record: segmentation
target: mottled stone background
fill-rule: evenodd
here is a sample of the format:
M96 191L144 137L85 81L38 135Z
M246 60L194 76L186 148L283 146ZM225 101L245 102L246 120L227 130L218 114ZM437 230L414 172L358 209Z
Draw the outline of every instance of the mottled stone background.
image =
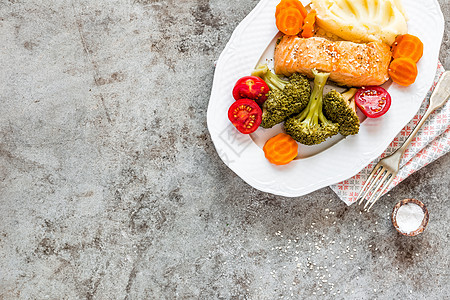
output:
M294 200L266 194L250 187L224 165L216 153L206 127L206 112L213 76L214 64L236 25L251 11L258 1L185 0L181 1L132 0L96 1L75 0L42 1L0 0L0 299L277 299L449 299L449 209L450 155L445 156L410 177L377 204L371 213L361 214L356 206L346 207L328 187ZM415 238L402 237L393 230L389 217L393 204L406 197L416 197L428 205L431 217L427 231ZM441 59L446 69L450 69L449 46L449 0L440 0L446 19L446 30L441 51Z

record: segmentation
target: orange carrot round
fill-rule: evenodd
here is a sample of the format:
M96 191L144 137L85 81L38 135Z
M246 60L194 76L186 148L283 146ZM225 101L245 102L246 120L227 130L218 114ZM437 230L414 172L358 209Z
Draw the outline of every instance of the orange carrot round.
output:
M276 18L276 25L278 29L282 32L287 35L295 35L299 33L303 23L303 18L300 12L297 8L291 7L286 8L282 9Z
M415 80L417 76L418 70L417 72L417 67L415 61L408 57L402 57L396 58L390 63L388 70L389 75L394 82L400 85L407 86L411 85Z
M276 7L275 17L277 17L281 10L288 7L293 7L298 9L302 15L303 18L305 18L307 14L307 11L300 1L296 0L281 0L279 4Z
M278 165L285 165L291 161L297 156L298 146L297 142L291 137L284 133L279 133L279 134L269 139L265 144L263 148L264 153L266 158L272 163Z
M308 38L313 36L315 20L316 18L316 12L313 8L307 15L304 20L304 24L302 28L303 29L302 33L302 37L304 38Z
M419 38L413 35L408 34L404 34L397 37L392 48L392 53L393 58L408 57L412 59L415 62L419 61L423 54L423 44Z

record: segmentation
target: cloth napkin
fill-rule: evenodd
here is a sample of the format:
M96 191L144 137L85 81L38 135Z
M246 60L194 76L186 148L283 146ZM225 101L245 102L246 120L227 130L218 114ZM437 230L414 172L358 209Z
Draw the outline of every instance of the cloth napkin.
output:
M432 162L450 151L450 100L445 105L431 114L406 150L400 164L400 169L386 193L401 182L411 174ZM382 158L391 154L401 146L418 123L420 119L428 107L431 94L444 70L442 65L439 61L436 75L432 86L421 106L418 112L414 117L402 130L391 143L382 155L371 163L356 175L339 183L330 186L333 191L338 195L341 200L350 205L356 201L359 192L378 161Z

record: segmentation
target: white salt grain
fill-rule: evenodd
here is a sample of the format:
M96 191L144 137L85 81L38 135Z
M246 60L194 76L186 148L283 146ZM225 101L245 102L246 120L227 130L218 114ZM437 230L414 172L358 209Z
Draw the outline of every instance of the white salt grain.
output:
M408 203L399 207L397 212L396 217L397 224L401 232L405 233L409 233L418 229L420 226L424 217L424 213L422 208L418 205L413 203Z

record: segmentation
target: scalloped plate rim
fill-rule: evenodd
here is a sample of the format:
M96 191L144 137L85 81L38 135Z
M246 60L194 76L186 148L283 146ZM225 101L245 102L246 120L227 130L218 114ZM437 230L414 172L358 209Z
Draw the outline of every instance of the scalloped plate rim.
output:
M214 79L207 114L207 125L214 145L223 162L234 172L246 182L255 188L261 191L288 197L296 197L304 195L329 185L334 184L351 177L355 175L382 153L394 138L411 119L415 114L406 120L402 126L391 132L390 138L379 142L377 148L370 153L362 153L358 158L358 163L355 163L351 168L343 169L337 174L323 178L319 181L311 182L305 185L301 185L294 188L285 186L286 182L276 182L276 178L271 184L262 183L249 173L251 167L244 168L239 164L233 163L226 159L227 151L218 147L222 146L219 135L219 131L214 122L217 117L214 113L215 96L217 88L220 84L218 80L220 76L220 63L233 48L233 45L245 31L260 11L265 9L274 11L275 5L269 4L272 0L262 0L256 6L236 28L230 38L227 44L219 57L214 75ZM433 48L433 53L427 55L435 60L437 65L440 44L442 39L444 28L444 19L437 0L428 0L428 4L432 3L433 7L439 15L436 21L440 25L438 29L434 28L435 32L441 32L437 49ZM332 149L337 148L345 140L309 158L299 160L304 161L316 160L324 155L328 155ZM262 154L262 150L254 144L249 136L245 136L252 142L244 151L260 151ZM268 164L263 154L256 155L257 159L256 163L263 166ZM425 78L427 87L422 98L424 98L435 77L431 78ZM415 113L419 108L422 101L416 103ZM436 71L436 67L434 67L433 75ZM249 160L243 162L249 164ZM405 88L399 88L400 91ZM294 163L301 164L296 161ZM275 169L278 167L271 167Z

